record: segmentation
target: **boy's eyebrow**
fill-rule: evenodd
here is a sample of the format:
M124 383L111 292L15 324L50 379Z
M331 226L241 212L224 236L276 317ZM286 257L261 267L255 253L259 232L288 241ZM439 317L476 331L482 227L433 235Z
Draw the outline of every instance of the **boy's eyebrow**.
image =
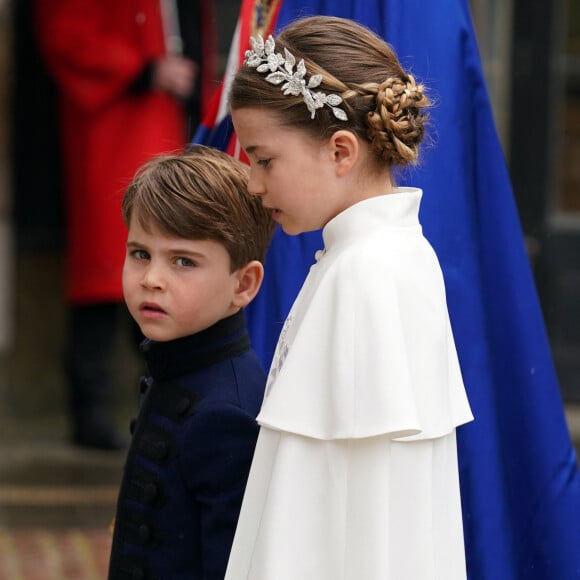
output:
M174 248L169 248L165 250L167 254L172 254L202 258L207 257L204 253L176 247Z
M194 256L200 258L204 258L206 255L202 252L197 251L186 248L181 248L177 246L175 247L170 247L163 250L166 254L177 254L181 255ZM129 249L134 249L136 248L148 250L148 246L145 244L130 240L128 240L125 246Z
M146 244L144 244L140 242L129 240L126 243L126 247L129 248L147 248Z

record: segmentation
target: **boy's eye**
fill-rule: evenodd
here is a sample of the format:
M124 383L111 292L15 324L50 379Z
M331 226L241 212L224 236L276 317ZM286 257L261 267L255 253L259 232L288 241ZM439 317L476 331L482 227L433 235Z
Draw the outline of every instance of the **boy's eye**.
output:
M131 254L135 259L140 260L147 260L151 257L149 255L146 251L138 249L132 251Z
M257 161L258 165L262 166L263 167L267 167L272 159L268 158L266 159L260 159Z
M191 259L182 257L178 257L175 261L176 264L181 267L191 267L195 266L194 262Z

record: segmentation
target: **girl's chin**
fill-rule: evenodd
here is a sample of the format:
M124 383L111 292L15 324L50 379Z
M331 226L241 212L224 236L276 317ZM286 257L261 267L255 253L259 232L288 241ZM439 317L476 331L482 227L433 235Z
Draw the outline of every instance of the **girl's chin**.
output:
M318 226L314 224L310 223L299 223L295 221L288 220L286 216L283 215L283 217L279 224L282 229L286 234L291 235L297 235L301 234L315 231L319 230L323 226Z
M284 224L280 224L282 229L286 235L298 235L304 233L309 230L293 226L285 226Z

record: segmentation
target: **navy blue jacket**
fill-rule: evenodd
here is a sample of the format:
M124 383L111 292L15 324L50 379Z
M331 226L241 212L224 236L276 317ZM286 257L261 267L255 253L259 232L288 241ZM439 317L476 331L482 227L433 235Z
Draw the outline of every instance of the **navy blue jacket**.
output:
M255 420L261 404L265 383L265 372L250 346L243 311L197 334L167 342L145 341L142 346L150 375L141 380L142 401L126 463L119 495L109 571L109 580L134 578L172 580L223 580L258 433L258 426Z

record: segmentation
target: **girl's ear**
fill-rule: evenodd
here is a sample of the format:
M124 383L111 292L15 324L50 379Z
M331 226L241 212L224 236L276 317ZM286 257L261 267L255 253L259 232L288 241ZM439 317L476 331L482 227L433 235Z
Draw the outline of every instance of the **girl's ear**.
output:
M251 302L259 291L264 275L264 269L262 264L258 260L253 260L235 272L237 279L237 285L232 300L232 304L239 308L243 308Z
M343 176L349 173L358 160L360 153L360 144L356 135L350 131L344 130L337 130L330 138L329 143L336 171L338 176Z

